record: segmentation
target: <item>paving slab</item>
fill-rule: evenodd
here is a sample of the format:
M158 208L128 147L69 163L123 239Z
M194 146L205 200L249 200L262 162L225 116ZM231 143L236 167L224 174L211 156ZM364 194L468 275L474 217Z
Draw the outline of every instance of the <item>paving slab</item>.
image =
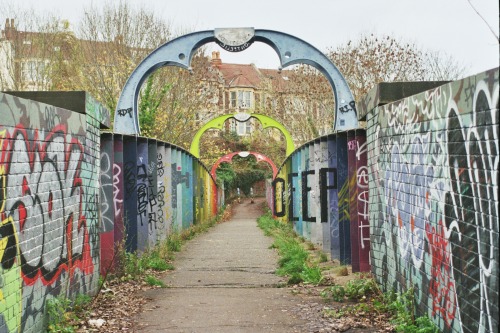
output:
M233 218L229 221L216 225L207 232L187 242L174 261L175 270L164 277L164 281L169 288L148 290L144 295L152 300L146 305L147 309L136 318L139 332L300 332L306 321L294 316L291 310L296 306L297 302L287 288L280 288L285 281L274 274L278 258L276 252L270 248L273 239L265 236L257 226L256 220L262 213L260 209L262 198L252 203L248 200L235 205Z

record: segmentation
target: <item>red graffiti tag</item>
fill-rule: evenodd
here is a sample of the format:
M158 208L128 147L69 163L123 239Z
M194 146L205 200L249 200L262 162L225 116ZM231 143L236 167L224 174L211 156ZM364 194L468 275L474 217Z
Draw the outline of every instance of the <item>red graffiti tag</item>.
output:
M452 322L455 318L457 308L455 300L456 298L456 289L451 274L452 270L450 264L450 249L440 220L436 233L436 228L426 224L426 232L429 242L430 249L432 257L432 264L431 273L432 279L429 284L429 293L432 297L433 306L432 311L432 316L436 316L437 312L444 320L446 325L450 327Z
M2 220L10 216L13 226L1 226L0 238L8 238L10 243L19 240L9 253L2 258L1 264L4 269L15 264L17 254L20 253L22 278L27 285L31 285L40 280L45 285L50 285L56 282L63 272L68 271L71 278L77 269L84 274L92 273L94 269L90 247L90 239L83 207L84 189L80 173L84 150L79 140L68 135L65 125L56 125L43 139L38 130L30 132L18 125L10 135L5 130L1 148L0 169L3 179L2 200L0 204ZM9 187L8 196L5 189Z

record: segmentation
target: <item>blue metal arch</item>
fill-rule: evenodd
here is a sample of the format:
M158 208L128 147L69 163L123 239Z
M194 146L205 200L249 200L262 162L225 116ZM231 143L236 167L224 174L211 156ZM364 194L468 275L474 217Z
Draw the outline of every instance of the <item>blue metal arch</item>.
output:
M176 66L190 70L191 60L196 50L201 46L211 42L219 42L213 30L192 33L179 37L160 46L145 58L130 75L123 89L118 102L114 120L114 132L119 133L136 135L140 134L137 105L140 88L148 76L157 69L164 66ZM343 76L334 64L320 51L308 43L296 37L276 31L256 29L254 33L253 39L266 44L273 48L279 57L282 68L292 65L302 63L313 66L325 75L333 88L335 104L335 117L334 130L346 130L358 127L357 115L353 96Z

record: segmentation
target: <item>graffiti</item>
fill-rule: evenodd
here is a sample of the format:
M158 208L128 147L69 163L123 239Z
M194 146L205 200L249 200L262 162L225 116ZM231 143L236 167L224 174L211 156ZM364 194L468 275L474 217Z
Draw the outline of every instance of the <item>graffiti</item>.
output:
M121 209L123 202L123 201L121 193L121 169L120 165L119 165L115 163L113 165L113 199L114 211L115 219L117 216L121 216Z
M334 157L333 152L328 151L316 150L314 152L314 161L317 163L322 163L331 161Z
M137 194L137 212L139 220L141 226L144 226L146 221L148 224L147 215L147 208L149 203L148 194L148 175L146 169L146 164L138 164L137 167L137 179L136 186L135 190Z
M347 105L341 106L339 107L339 111L342 113L347 113L353 111L356 113L356 108L355 103L356 102L352 101Z
M499 145L498 136L498 70L468 78L377 108L368 114L369 187L374 190L369 205L369 219L374 230L371 245L374 249L371 254L373 273L386 289L404 289L410 286L415 286L417 307L422 315L428 313L441 330L448 332L493 332L498 326L498 296L494 291L498 284L498 251L499 245L498 178Z
M158 175L159 177L163 177L165 170L164 172L163 155L160 153L158 153L157 156L157 169Z
M112 208L114 207L113 197L113 175L111 174L113 165L107 152L101 152L101 174L101 205L102 227L102 232L107 232L113 230L114 220L114 216Z
M440 315L444 320L447 326L450 327L452 322L455 317L456 310L455 295L456 294L454 282L451 277L450 250L449 244L446 238L442 225L438 225L438 230L428 224L426 226L426 233L428 237L432 259L431 274L434 278L429 282L429 293L432 297L432 316Z
M177 185L184 184L188 189L189 187L189 182L190 176L189 172L182 173L182 168L176 163L172 163L171 167L172 173L172 205L173 207L177 206L177 202L178 198L177 194L178 188L177 190Z
M165 196L167 195L166 188L164 181L164 177L165 173L163 155L160 151L157 154L157 163L156 167L157 177L157 187L156 206L157 204L156 217L157 229L164 232L157 236L161 239L165 238L163 236L166 232L166 218L165 213L166 203Z
M124 109L121 109L117 110L117 115L123 117L127 115L129 115L130 118L132 118L132 108L128 108Z
M15 232L17 228L19 245L8 247L2 258L3 269L11 269L18 250L20 255L24 282L29 285L40 279L46 285L50 285L58 278L62 271L69 271L71 275L77 267L87 274L93 271L93 264L90 258L89 235L85 217L82 211L82 200L84 196L79 170L83 159L83 147L75 138L67 142L65 127L60 125L49 133L42 143L37 143L39 135L38 131L34 131L34 140L29 140L27 130L17 127L2 148L2 165L5 171L5 187L9 189L9 196L2 204L3 212L13 223L2 224L2 239L8 239L7 243L13 242ZM52 237L46 238L43 233L49 233Z
M124 181L124 187L125 199L128 199L133 192L134 194L136 187L137 183L136 176L137 170L137 166L136 164L131 162L126 162L128 163L124 163L124 175L123 173Z
M61 123L61 117L56 111L54 107L50 106L45 106L44 117L47 129L48 128L54 128L56 125Z

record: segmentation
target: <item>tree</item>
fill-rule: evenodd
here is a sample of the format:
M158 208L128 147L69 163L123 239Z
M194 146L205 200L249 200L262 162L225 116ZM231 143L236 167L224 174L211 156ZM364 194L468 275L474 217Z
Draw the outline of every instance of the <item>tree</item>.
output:
M168 83L164 84L160 89L153 89L155 84L154 80L156 75L153 73L147 78L146 83L140 93L139 104L139 121L141 128L141 135L152 137L154 134L155 125L157 116L157 112L170 89L171 89L172 85ZM160 83L156 84L160 86Z
M79 43L78 62L80 69L78 77L79 81L75 82L75 86L87 91L106 106L114 114L118 98L125 83L131 73L140 62L153 50L173 37L172 30L169 23L166 23L153 12L142 7L134 9L124 1L120 1L117 5L106 3L100 7L90 6L84 10L84 16L78 30ZM164 84L148 88L154 90L164 88Z
M401 41L391 36L376 36L372 34L362 36L356 41L351 41L334 49L330 49L327 54L330 59L338 68L346 80L356 100L362 98L372 87L381 82L435 80L453 80L459 78L465 70L450 57L445 57L441 54L434 52L427 52L422 50L415 44Z

